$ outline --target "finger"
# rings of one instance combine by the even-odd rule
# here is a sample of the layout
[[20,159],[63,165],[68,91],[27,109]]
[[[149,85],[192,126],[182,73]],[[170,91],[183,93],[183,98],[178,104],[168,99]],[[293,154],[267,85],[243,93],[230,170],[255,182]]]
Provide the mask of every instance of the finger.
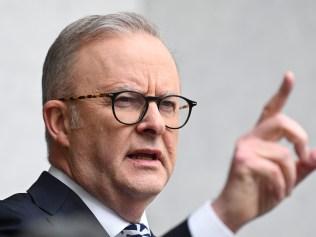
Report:
[[291,157],[290,153],[288,149],[278,144],[271,142],[260,141],[258,145],[256,146],[257,148],[255,151],[258,157],[268,160],[274,163],[279,166],[281,170],[286,183],[286,191],[287,195],[289,195],[294,187],[296,182],[296,167],[295,163],[291,158]]
[[299,160],[296,162],[297,178],[296,184],[300,183],[303,179],[304,179],[311,173],[315,170],[316,170],[316,149],[312,149],[314,150],[309,151],[308,161],[307,162],[305,161]]
[[268,160],[264,159],[253,159],[248,165],[253,174],[258,180],[261,187],[258,187],[269,191],[266,193],[261,193],[262,197],[261,197],[263,201],[271,199],[271,192],[274,197],[274,201],[278,201],[284,198],[287,194],[287,185],[281,170],[279,166],[272,162]]
[[294,145],[297,156],[302,160],[307,161],[308,159],[308,150],[307,146],[308,140],[308,136],[305,130],[294,120],[282,114],[277,115],[266,120],[256,127],[251,133],[253,135],[264,140],[269,141],[278,141],[283,138],[285,138]]
[[283,108],[286,103],[294,85],[294,75],[292,72],[289,72],[285,73],[284,78],[281,85],[276,93],[268,102],[264,107],[262,112],[257,123],[258,124],[265,120],[266,119],[271,117],[280,112]]

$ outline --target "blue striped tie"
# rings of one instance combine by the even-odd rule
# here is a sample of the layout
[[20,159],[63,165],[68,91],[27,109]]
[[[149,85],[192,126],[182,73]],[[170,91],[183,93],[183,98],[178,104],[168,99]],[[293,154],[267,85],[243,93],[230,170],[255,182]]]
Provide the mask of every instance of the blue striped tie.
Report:
[[125,229],[121,231],[119,235],[116,236],[118,237],[150,237],[152,236],[150,232],[147,227],[143,224],[139,223],[135,224],[131,224],[125,228]]

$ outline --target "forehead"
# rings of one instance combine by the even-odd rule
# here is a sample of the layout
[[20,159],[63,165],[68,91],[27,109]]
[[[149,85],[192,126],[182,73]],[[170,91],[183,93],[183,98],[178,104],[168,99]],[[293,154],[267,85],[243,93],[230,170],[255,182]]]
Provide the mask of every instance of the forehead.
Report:
[[145,33],[130,33],[128,34],[111,36],[93,41],[83,45],[77,53],[75,63],[73,67],[73,78],[75,78],[76,86],[81,92],[91,92],[91,90],[116,90],[122,88],[137,90],[146,93],[158,94],[169,93],[180,93],[180,83],[177,68],[173,58],[168,50],[160,40],[152,36]]

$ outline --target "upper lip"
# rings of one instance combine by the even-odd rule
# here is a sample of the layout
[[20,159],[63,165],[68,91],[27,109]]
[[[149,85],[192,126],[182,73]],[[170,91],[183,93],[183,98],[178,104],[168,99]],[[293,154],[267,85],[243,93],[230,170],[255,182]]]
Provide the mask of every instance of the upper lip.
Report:
[[127,156],[138,155],[144,155],[153,156],[155,160],[158,160],[162,162],[162,152],[158,149],[144,148],[146,149],[135,149],[127,153]]

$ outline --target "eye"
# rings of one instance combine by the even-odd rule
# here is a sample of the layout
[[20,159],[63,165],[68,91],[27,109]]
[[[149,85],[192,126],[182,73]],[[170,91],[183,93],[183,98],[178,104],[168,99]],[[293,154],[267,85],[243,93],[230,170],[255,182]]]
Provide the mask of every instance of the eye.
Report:
[[160,102],[159,106],[159,110],[163,112],[175,112],[177,108],[177,104],[175,99],[171,97],[169,97],[164,99]]
[[139,94],[131,92],[125,92],[127,93],[123,93],[117,96],[115,100],[115,106],[121,108],[139,108],[143,106],[144,104],[144,100]]

